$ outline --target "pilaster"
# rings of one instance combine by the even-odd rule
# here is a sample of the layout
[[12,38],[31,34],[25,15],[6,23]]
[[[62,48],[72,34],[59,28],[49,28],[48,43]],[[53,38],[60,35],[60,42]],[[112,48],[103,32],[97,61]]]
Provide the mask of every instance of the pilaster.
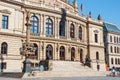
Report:
[[58,23],[57,17],[55,17],[54,20],[54,34],[55,32],[54,36],[55,34],[55,38],[57,38],[57,34],[58,34],[57,30],[59,26],[57,25]]
[[43,13],[42,18],[43,18],[42,25],[42,29],[43,27],[42,32],[43,37],[45,37],[45,26],[46,28],[45,23],[45,15]]

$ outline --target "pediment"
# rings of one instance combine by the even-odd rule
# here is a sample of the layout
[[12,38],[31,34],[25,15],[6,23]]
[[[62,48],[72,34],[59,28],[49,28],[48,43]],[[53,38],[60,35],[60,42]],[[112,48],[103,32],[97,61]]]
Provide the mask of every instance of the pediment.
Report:
[[11,14],[12,12],[6,9],[2,9],[4,10],[0,10],[1,13]]
[[95,33],[99,33],[99,31],[98,30],[94,30]]

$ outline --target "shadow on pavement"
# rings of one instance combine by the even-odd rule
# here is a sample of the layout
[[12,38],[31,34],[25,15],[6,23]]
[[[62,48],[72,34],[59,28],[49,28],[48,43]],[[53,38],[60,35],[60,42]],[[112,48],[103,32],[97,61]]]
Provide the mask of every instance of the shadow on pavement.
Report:
[[4,77],[7,78],[5,77],[10,78],[23,78],[21,77],[25,74],[23,73],[0,73],[0,77]]

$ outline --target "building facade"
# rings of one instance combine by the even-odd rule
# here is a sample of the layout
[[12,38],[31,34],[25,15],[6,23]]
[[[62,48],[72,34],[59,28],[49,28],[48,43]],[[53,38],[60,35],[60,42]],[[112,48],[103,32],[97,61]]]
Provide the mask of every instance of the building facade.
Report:
[[114,66],[116,68],[120,68],[120,30],[115,24],[109,23],[104,23],[104,37],[105,49],[106,63],[109,67],[110,68],[112,68]]
[[34,67],[38,67],[41,60],[45,60],[46,59],[50,56],[51,60],[75,61],[79,61],[81,62],[85,61],[86,55],[90,55],[89,56],[91,60],[91,67],[94,71],[95,70],[105,71],[104,49],[103,34],[103,25],[101,20],[95,20],[90,17],[85,18],[85,16],[81,15],[78,14],[77,1],[78,0],[74,0],[74,3],[72,4],[69,3],[68,0],[1,0],[0,3],[0,26],[1,24],[0,31],[0,37],[1,51],[1,55],[3,58],[2,63],[4,63],[4,71],[11,71],[9,72],[20,71],[21,73],[23,66],[24,56],[20,54],[20,49],[25,41],[26,39],[26,25],[25,27],[26,21],[26,10],[30,10],[30,20],[31,24],[30,31],[30,42],[33,43],[36,48],[35,54],[33,54],[29,55],[29,59],[31,59],[32,65],[30,66]]

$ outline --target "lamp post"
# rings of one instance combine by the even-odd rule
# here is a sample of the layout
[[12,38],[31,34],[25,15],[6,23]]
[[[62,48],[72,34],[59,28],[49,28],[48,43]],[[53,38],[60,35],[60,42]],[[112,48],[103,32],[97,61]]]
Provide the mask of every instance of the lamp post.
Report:
[[31,62],[32,61],[28,60],[28,54],[30,54],[30,50],[33,48],[31,48],[30,39],[30,25],[31,27],[30,20],[30,11],[25,9],[26,15],[26,25],[25,23],[26,27],[26,41],[27,42],[23,43],[22,49],[25,51],[23,51],[24,53],[23,54],[25,55],[25,59],[23,63],[23,68],[22,72],[29,73],[27,72],[31,72]]

